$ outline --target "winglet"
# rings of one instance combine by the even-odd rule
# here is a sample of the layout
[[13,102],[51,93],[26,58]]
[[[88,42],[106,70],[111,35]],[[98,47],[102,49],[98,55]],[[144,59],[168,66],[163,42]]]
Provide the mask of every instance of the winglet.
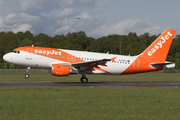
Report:
[[113,57],[115,58],[111,58],[111,62],[112,60],[114,62],[117,57]]

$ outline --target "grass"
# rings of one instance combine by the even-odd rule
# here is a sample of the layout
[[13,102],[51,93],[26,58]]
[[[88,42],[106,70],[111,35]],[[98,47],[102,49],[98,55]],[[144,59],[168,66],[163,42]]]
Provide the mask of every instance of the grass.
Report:
[[175,120],[180,120],[180,103],[179,101],[180,97],[178,88],[0,88],[0,120],[73,120],[118,120],[116,119],[125,120],[140,120],[144,119],[151,120],[149,119],[166,120],[172,119]]
[[[73,120],[119,120],[155,120],[153,119],[162,120],[170,120],[168,119],[179,120],[180,118],[180,89],[178,88],[111,88],[96,88],[73,87],[69,88],[53,87],[48,87],[14,88],[6,88],[2,87],[0,90],[0,120]],[[90,75],[87,76],[90,81],[179,81],[180,75],[179,73],[167,73],[156,72],[152,73],[148,73],[132,75],[120,76],[112,76]],[[31,77],[28,79],[24,78],[25,72],[4,72],[0,71],[0,81],[67,81],[79,81],[80,75],[72,75],[68,77],[57,77],[53,76],[49,73],[45,72],[41,72],[31,73]]]
[[[180,81],[180,73],[170,73],[156,72],[152,72],[150,73],[145,73],[130,75],[89,75],[85,76],[90,80],[88,81]],[[80,81],[81,75],[72,75],[64,77],[59,77],[51,75],[51,73],[46,71],[44,72],[38,71],[34,72],[34,71],[30,73],[30,78],[25,78],[25,76],[26,72],[24,71],[19,72],[15,71],[0,71],[0,81]]]

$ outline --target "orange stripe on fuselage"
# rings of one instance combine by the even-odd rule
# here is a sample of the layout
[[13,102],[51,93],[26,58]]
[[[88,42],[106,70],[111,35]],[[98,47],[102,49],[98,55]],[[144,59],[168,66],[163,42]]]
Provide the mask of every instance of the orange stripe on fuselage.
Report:
[[[19,50],[22,51],[27,52],[31,51],[31,53],[40,55],[44,57],[50,58],[63,61],[66,62],[72,63],[85,62],[84,60],[80,59],[75,56],[61,50],[55,48],[51,48],[37,47],[18,47],[20,48],[16,48],[15,50]],[[27,50],[30,49],[32,50]]]
[[[158,63],[162,63],[159,61],[159,62],[155,59],[149,59],[142,57],[144,56],[139,56],[122,74],[121,72],[121,75],[130,74],[140,73],[154,71],[158,71],[163,69],[163,66],[156,68],[149,67],[151,66],[148,64],[152,63],[156,63],[154,62]],[[137,64],[138,68],[134,66],[136,66]],[[138,61],[139,62],[136,61],[137,59]]]
[[100,71],[106,73],[111,74],[113,74],[109,72],[100,68],[95,67],[92,69]]

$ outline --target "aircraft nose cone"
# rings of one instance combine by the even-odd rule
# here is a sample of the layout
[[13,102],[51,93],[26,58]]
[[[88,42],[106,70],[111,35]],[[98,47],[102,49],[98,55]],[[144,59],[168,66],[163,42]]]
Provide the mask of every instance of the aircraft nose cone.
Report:
[[6,53],[3,57],[4,61],[9,62],[10,58],[11,57],[7,54]]
[[6,61],[7,60],[7,56],[6,53],[3,57],[3,60]]

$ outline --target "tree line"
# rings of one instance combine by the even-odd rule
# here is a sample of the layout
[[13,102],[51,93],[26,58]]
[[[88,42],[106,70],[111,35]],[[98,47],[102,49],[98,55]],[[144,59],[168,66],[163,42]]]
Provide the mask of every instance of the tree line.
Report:
[[[84,31],[75,32],[71,33],[70,32],[65,35],[64,34],[60,35],[57,35],[53,37],[49,36],[46,34],[41,33],[37,35],[33,35],[30,31],[14,33],[10,31],[8,32],[1,32],[0,35],[0,69],[11,69],[24,68],[19,66],[18,66],[7,63],[3,60],[3,55],[7,53],[12,51],[15,48],[25,46],[32,46],[33,44],[36,46],[43,47],[47,47],[65,49],[76,50],[94,52],[106,53],[109,52],[110,54],[131,55],[131,56],[140,54],[142,52],[161,34],[155,35],[150,35],[149,33],[145,33],[139,36],[135,33],[130,32],[128,35],[121,35],[115,34],[101,37],[96,39],[91,37],[88,37]],[[176,35],[173,41],[169,52],[166,60],[169,61],[174,62],[177,64],[177,68],[180,68],[180,35]]]

